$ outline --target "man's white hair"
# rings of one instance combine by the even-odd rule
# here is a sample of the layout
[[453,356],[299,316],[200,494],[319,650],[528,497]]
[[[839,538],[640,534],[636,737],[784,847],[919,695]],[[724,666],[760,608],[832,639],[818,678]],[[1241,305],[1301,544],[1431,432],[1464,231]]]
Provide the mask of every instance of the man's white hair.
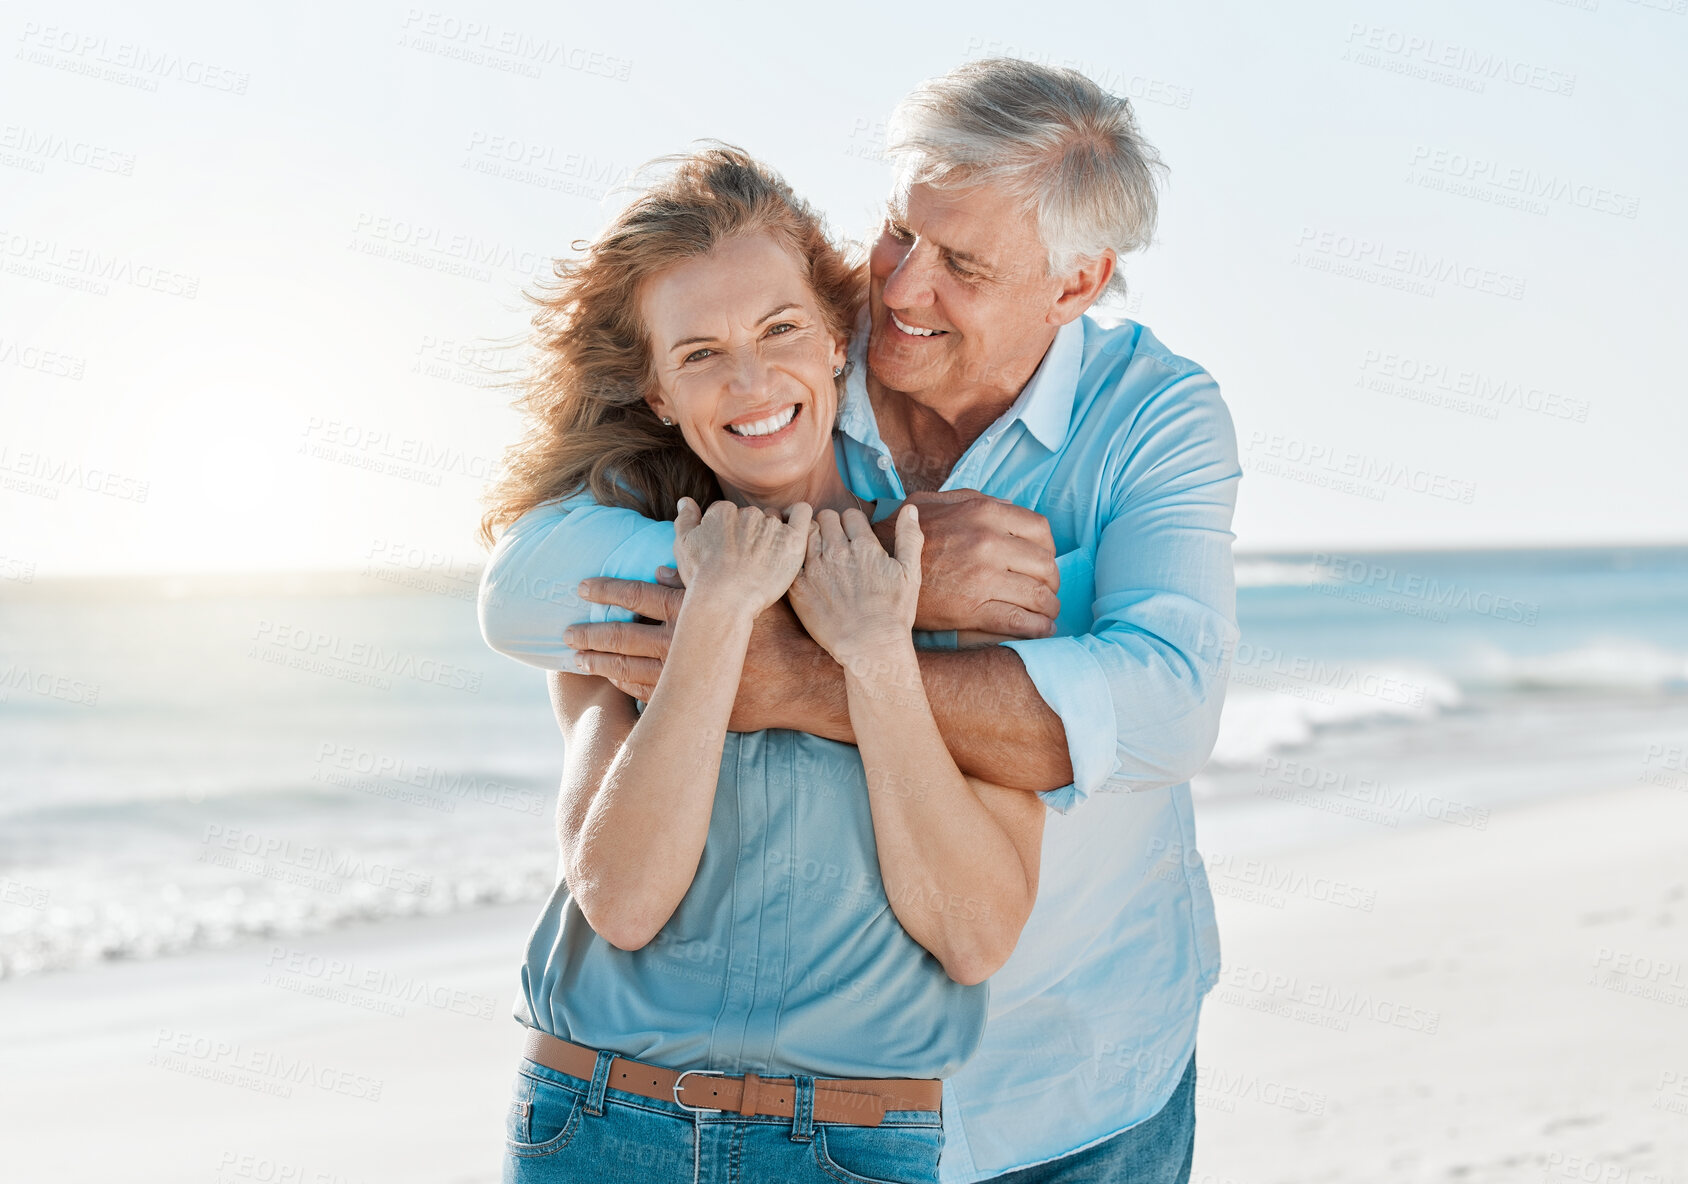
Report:
[[[1080,72],[1011,58],[991,58],[971,62],[922,83],[896,106],[887,125],[887,153],[896,169],[896,202],[904,203],[912,184],[954,189],[984,184],[1002,187],[1035,212],[1040,240],[1047,252],[1049,275],[1067,274],[1080,260],[1096,258],[1110,247],[1120,259],[1152,239],[1157,211],[1157,185],[1166,170],[1155,149],[1141,137],[1128,99],[1111,94]],[[1125,286],[1118,260],[1104,296],[1123,297]]]

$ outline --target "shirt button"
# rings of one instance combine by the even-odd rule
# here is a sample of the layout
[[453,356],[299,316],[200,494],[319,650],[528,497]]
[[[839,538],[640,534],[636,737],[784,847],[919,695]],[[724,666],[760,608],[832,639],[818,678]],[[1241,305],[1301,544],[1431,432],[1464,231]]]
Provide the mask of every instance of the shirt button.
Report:
[[878,457],[877,464],[881,470],[889,470],[892,464],[891,459],[887,456],[882,454]]

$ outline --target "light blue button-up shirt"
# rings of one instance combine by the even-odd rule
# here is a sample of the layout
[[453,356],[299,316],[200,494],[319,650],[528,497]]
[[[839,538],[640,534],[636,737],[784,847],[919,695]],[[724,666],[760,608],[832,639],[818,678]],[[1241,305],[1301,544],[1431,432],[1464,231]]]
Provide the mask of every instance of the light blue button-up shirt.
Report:
[[[1058,636],[1001,643],[1017,651],[1039,693],[1064,722],[1075,781],[1040,795],[1055,812],[1047,820],[1038,900],[1012,958],[991,980],[989,1022],[976,1055],[945,1083],[944,1184],[963,1184],[1078,1151],[1150,1118],[1167,1102],[1193,1052],[1200,1002],[1218,977],[1219,953],[1211,896],[1196,846],[1188,780],[1206,760],[1216,735],[1236,629],[1230,528],[1240,470],[1232,422],[1213,379],[1132,321],[1108,329],[1085,317],[1063,327],[1018,400],[963,453],[942,488],[973,488],[1035,510],[1049,519],[1062,578]],[[577,581],[599,573],[645,580],[672,557],[673,527],[623,509],[590,505],[581,511],[542,506],[505,534],[483,577],[480,609],[484,634],[495,649],[536,666],[573,669],[561,629],[577,621],[627,620],[632,614],[578,599]],[[906,495],[878,428],[865,385],[865,333],[857,332],[835,432],[836,455],[846,483],[861,497],[899,500]]]
[[636,951],[619,950],[594,932],[560,877],[530,935],[515,1012],[520,1021],[561,1038],[663,1067],[779,1076],[947,1078],[975,1052],[986,1023],[989,983],[964,986],[949,978],[939,962],[907,933],[892,910],[879,871],[865,770],[857,747],[800,732],[772,729],[726,736],[705,846],[689,890],[652,941]]

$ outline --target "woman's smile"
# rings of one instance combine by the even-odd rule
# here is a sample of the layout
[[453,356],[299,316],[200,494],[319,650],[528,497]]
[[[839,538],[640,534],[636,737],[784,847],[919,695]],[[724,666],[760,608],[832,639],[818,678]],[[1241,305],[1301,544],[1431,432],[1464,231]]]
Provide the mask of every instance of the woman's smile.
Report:
[[742,417],[725,425],[725,431],[736,439],[750,447],[770,447],[782,442],[793,434],[802,410],[802,403],[793,403],[770,415],[754,413],[754,417]]

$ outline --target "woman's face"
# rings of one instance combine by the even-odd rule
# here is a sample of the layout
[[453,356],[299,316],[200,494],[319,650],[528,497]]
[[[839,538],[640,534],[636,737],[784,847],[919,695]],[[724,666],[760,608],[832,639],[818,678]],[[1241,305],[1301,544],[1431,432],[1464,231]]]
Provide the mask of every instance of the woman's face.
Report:
[[835,368],[845,365],[845,342],[829,331],[799,258],[769,233],[738,235],[645,281],[639,304],[653,353],[653,367],[660,390],[647,400],[659,416],[672,417],[689,446],[724,484],[760,501],[805,488],[818,466],[834,467],[831,433],[837,407]]

